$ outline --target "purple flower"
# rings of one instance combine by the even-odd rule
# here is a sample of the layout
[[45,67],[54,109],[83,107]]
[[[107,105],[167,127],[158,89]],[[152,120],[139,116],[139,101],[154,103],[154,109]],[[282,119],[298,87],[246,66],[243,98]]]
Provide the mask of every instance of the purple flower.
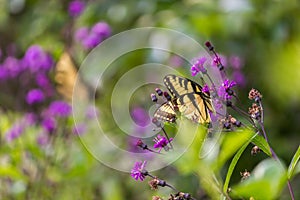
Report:
[[143,108],[139,107],[135,107],[131,112],[131,115],[136,124],[143,127],[149,124],[150,123],[150,119],[148,114]]
[[89,33],[89,29],[86,27],[82,27],[78,29],[77,29],[75,33],[74,37],[77,42],[81,42],[82,41],[86,38],[88,37]]
[[71,107],[67,102],[63,101],[55,101],[51,103],[48,109],[49,114],[54,115],[52,116],[67,117],[71,114],[72,110]]
[[37,116],[33,113],[26,113],[24,116],[23,121],[24,119],[24,124],[28,126],[33,125],[37,120]]
[[7,57],[4,61],[2,65],[2,67],[6,69],[6,75],[10,77],[10,78],[14,78],[19,75],[22,70],[23,72],[23,66],[22,64],[17,58],[9,56],[10,57]]
[[83,47],[86,49],[91,49],[95,47],[103,41],[103,37],[94,33],[90,33],[82,42]]
[[40,146],[44,146],[48,144],[49,140],[49,135],[44,132],[43,132],[39,134],[37,138],[37,142]]
[[49,133],[53,132],[57,126],[57,123],[55,118],[53,117],[45,117],[42,122],[41,124],[44,129]]
[[87,124],[81,123],[79,124],[77,124],[73,127],[72,132],[76,135],[81,135],[85,133],[87,128],[86,125]]
[[227,58],[226,57],[222,55],[219,55],[213,59],[212,64],[214,66],[218,66],[219,63],[221,63],[224,67],[227,66]]
[[243,87],[243,85],[244,87],[246,83],[246,79],[244,75],[241,71],[237,70],[239,71],[234,71],[232,75],[233,79],[234,80],[235,80],[238,85]]
[[10,142],[14,140],[20,136],[24,131],[25,128],[23,124],[19,122],[15,123],[5,134],[7,143],[8,142]]
[[88,107],[85,114],[87,119],[93,119],[97,118],[99,114],[99,109],[98,111],[97,107],[91,105],[91,106]]
[[75,17],[80,15],[83,11],[85,7],[85,3],[82,1],[79,0],[75,0],[69,3],[68,11],[70,16]]
[[156,136],[158,137],[155,137],[153,141],[155,142],[153,146],[155,148],[160,148],[159,151],[160,152],[162,148],[166,147],[168,143],[170,143],[173,139],[174,138],[170,138],[168,142],[168,139],[166,137],[159,135]]
[[205,67],[204,66],[205,63],[207,59],[205,58],[207,57],[202,57],[200,58],[191,66],[191,70],[192,76],[196,76],[199,72],[206,73],[207,71]]
[[0,66],[0,80],[3,81],[7,80],[9,76],[9,73],[7,69],[1,65]]
[[234,94],[232,90],[230,89],[236,85],[236,82],[234,81],[230,81],[227,79],[225,79],[221,86],[219,88],[218,93],[219,97],[220,97],[224,100],[230,100],[233,94]]
[[148,172],[145,170],[146,163],[148,162],[144,161],[142,162],[135,162],[135,164],[131,171],[131,177],[132,177],[136,180],[140,179],[142,182],[145,178],[145,174]]
[[110,27],[107,23],[103,22],[99,22],[97,23],[92,27],[91,32],[96,34],[97,35],[103,37],[101,38],[106,38],[110,36],[111,32],[111,28]]
[[202,88],[202,92],[205,93],[210,94],[210,89],[208,85],[206,83]]
[[44,101],[45,97],[44,98],[44,93],[39,89],[34,89],[30,90],[27,94],[26,98],[26,102],[30,105]]
[[36,76],[36,84],[45,91],[44,94],[46,97],[50,97],[54,94],[54,90],[53,86],[50,81],[47,75],[43,73],[38,73]]
[[52,59],[52,57],[44,51],[41,47],[37,45],[30,46],[27,50],[23,59],[24,63],[25,66],[29,68],[32,72],[36,72],[41,70],[45,70],[48,71],[53,66],[54,62]]
[[229,59],[229,61],[231,65],[234,69],[240,69],[243,65],[241,58],[237,56],[231,56]]
[[181,67],[184,63],[184,59],[177,55],[174,55],[170,57],[169,60],[169,65],[174,67],[175,68]]
[[25,132],[26,127],[33,125],[35,121],[35,115],[31,113],[28,113],[24,115],[24,117],[16,121],[13,125],[5,134],[7,142],[10,142],[17,138],[22,134]]

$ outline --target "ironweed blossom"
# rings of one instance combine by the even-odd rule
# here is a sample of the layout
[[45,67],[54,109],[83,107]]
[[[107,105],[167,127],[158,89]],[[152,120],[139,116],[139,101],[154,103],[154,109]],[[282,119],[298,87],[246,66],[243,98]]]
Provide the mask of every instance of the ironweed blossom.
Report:
[[236,85],[236,82],[234,81],[230,81],[227,79],[226,78],[220,87],[219,86],[218,94],[221,99],[225,100],[229,100],[231,99],[233,94],[234,94],[232,90],[230,89]]
[[131,171],[131,177],[132,177],[136,180],[140,179],[142,182],[145,178],[145,177],[148,173],[145,169],[147,161],[142,161],[144,162],[136,162],[134,166]]
[[43,92],[39,89],[34,89],[30,90],[27,94],[26,98],[26,102],[30,105],[44,101],[45,97]]
[[83,1],[77,0],[75,0],[69,3],[68,11],[70,16],[75,17],[79,16],[83,11],[85,7],[85,3]]
[[51,56],[47,53],[38,45],[31,45],[27,50],[23,59],[24,65],[29,68],[32,72],[49,71],[53,65],[54,63],[54,62]]
[[162,148],[166,147],[168,144],[169,143],[174,139],[172,138],[169,139],[169,140],[165,137],[160,135],[156,135],[158,136],[156,137],[152,140],[156,143],[152,146],[155,148],[159,148],[159,152],[160,152]]
[[192,76],[196,76],[199,72],[206,73],[207,71],[205,67],[204,66],[205,63],[207,59],[205,58],[207,57],[203,57],[199,58],[191,67],[191,70]]
[[48,111],[50,115],[62,117],[68,117],[71,113],[72,112],[71,107],[67,102],[63,101],[53,101],[49,106]]

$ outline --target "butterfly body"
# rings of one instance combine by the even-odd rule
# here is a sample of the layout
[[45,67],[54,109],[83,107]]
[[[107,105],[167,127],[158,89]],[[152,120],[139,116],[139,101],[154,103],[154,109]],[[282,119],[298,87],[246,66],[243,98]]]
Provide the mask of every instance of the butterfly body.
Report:
[[154,118],[162,121],[173,122],[177,119],[177,111],[187,118],[197,123],[201,124],[210,122],[210,117],[209,112],[213,110],[210,97],[207,93],[202,92],[202,87],[193,81],[192,80],[175,75],[168,75],[164,77],[164,83],[173,96],[172,100],[166,102],[159,107],[154,114]]

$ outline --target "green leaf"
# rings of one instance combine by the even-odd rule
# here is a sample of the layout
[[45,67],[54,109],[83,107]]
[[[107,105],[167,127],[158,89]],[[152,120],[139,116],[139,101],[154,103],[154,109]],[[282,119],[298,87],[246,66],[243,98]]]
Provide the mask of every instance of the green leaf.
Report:
[[272,199],[276,199],[279,195],[284,187],[286,182],[286,171],[280,162],[274,160],[270,158],[263,161],[255,168],[248,179],[235,186],[232,187],[232,191],[231,196],[234,198],[248,198],[252,197],[255,199],[266,199],[264,200]]
[[253,143],[257,146],[264,152],[269,156],[271,157],[272,155],[269,144],[267,142],[261,135],[257,135],[253,140]]
[[231,162],[229,167],[227,173],[223,188],[223,192],[226,193],[227,193],[228,188],[231,177],[237,163],[240,157],[246,148],[252,140],[253,139],[258,135],[256,133],[254,136],[243,145],[235,155]]
[[300,146],[299,146],[295,154],[294,155],[292,160],[289,166],[288,171],[288,179],[290,179],[297,173],[293,173],[295,172],[295,168],[299,160],[300,156]]
[[0,177],[8,177],[15,180],[26,180],[26,178],[16,167],[10,166],[6,165],[8,166],[0,166]]
[[243,144],[248,143],[251,141],[251,137],[255,134],[251,131],[247,130],[243,130],[243,131],[227,133],[222,143],[222,148],[218,157],[217,161],[212,165],[215,170],[215,171],[219,171],[220,168],[224,166],[225,162],[236,152],[238,151],[238,150]]

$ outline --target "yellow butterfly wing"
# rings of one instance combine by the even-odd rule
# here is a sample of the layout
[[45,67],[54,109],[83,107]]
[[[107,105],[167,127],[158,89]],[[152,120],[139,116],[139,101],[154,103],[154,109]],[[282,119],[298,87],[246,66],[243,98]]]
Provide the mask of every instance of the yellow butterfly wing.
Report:
[[168,75],[164,77],[164,82],[166,86],[172,94],[176,100],[177,105],[180,113],[189,119],[197,123],[208,123],[211,121],[209,111],[213,111],[213,108],[211,102],[210,96],[207,94],[202,92],[202,87],[196,83],[191,80],[179,76],[173,75]]

